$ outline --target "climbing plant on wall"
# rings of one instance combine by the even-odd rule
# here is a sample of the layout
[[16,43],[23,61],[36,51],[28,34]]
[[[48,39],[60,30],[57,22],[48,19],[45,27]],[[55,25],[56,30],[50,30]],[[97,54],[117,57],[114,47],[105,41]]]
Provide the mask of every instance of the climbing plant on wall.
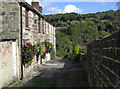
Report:
[[31,63],[32,60],[35,55],[41,55],[41,59],[42,57],[44,59],[46,55],[46,53],[51,53],[53,48],[53,47],[52,43],[45,41],[44,44],[40,43],[39,43],[32,45],[31,42],[28,42],[23,45],[22,50],[22,57],[24,65],[26,63]]
[[52,43],[45,41],[46,53],[48,53],[52,52],[53,45],[52,44]]
[[23,63],[27,63],[31,61],[33,59],[34,55],[36,55],[37,52],[36,45],[32,45],[31,42],[27,42],[29,43],[25,43],[22,49],[22,55]]

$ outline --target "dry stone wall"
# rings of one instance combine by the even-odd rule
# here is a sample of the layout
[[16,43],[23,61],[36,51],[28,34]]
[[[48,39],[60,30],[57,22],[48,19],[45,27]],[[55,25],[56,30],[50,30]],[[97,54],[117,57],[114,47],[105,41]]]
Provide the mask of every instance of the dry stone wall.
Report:
[[110,86],[113,89],[120,89],[120,32],[116,33],[112,35],[101,40],[98,40],[94,42],[89,44],[88,46],[87,61],[87,65],[88,63],[87,67],[89,83],[92,88],[94,87],[96,89],[96,87],[101,87],[106,89],[110,89]]

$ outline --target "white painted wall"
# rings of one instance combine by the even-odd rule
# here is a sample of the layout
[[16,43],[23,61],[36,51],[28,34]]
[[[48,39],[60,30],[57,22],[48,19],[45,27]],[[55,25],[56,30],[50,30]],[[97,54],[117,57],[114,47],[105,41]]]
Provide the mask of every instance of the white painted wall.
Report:
[[17,62],[16,61],[16,41],[14,42],[13,40],[12,45],[12,49],[13,61],[13,77],[16,78],[17,76],[16,75],[17,71],[16,66]]
[[50,55],[50,53],[46,53],[46,57],[47,61],[51,60]]
[[51,25],[49,25],[49,33],[51,33]]
[[46,34],[48,34],[48,22],[46,22]]
[[[2,73],[1,69],[2,65],[0,61],[0,89],[2,88]],[[3,58],[2,57],[2,53],[0,51],[0,58]],[[1,45],[0,44],[0,46],[1,46]],[[0,60],[1,60],[2,59],[0,59]]]

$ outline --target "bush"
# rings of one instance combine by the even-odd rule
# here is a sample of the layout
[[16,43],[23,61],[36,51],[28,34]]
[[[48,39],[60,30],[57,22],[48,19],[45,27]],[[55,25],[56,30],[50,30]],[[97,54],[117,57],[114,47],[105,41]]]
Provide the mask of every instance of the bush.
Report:
[[55,50],[56,49],[52,48],[51,57],[52,60],[55,59]]
[[80,60],[80,54],[76,55],[75,55],[73,59],[75,62],[79,62]]
[[77,45],[74,50],[73,60],[76,62],[79,62],[85,59],[87,51],[87,50],[86,46],[81,46]]
[[80,53],[83,53],[81,54],[86,55],[87,51],[87,47],[85,46],[80,46],[80,51],[79,49]]
[[77,56],[79,53],[79,45],[75,46],[74,54]]

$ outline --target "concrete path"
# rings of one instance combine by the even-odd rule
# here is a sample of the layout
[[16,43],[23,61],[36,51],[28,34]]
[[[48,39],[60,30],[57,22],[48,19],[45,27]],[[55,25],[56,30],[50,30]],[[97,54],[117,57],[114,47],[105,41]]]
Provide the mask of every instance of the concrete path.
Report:
[[[28,84],[34,80],[31,79],[37,76],[38,79],[38,77],[41,78],[55,78],[57,79],[56,86],[56,87],[60,88],[58,87],[88,87],[87,76],[86,77],[86,72],[82,65],[83,64],[71,63],[69,60],[65,59],[58,59],[54,60],[51,60],[47,62],[43,65],[42,65],[38,68],[35,70],[34,71],[30,78],[28,79],[24,79],[21,81],[25,84],[28,83]],[[25,85],[21,86],[24,87],[24,86]]]

